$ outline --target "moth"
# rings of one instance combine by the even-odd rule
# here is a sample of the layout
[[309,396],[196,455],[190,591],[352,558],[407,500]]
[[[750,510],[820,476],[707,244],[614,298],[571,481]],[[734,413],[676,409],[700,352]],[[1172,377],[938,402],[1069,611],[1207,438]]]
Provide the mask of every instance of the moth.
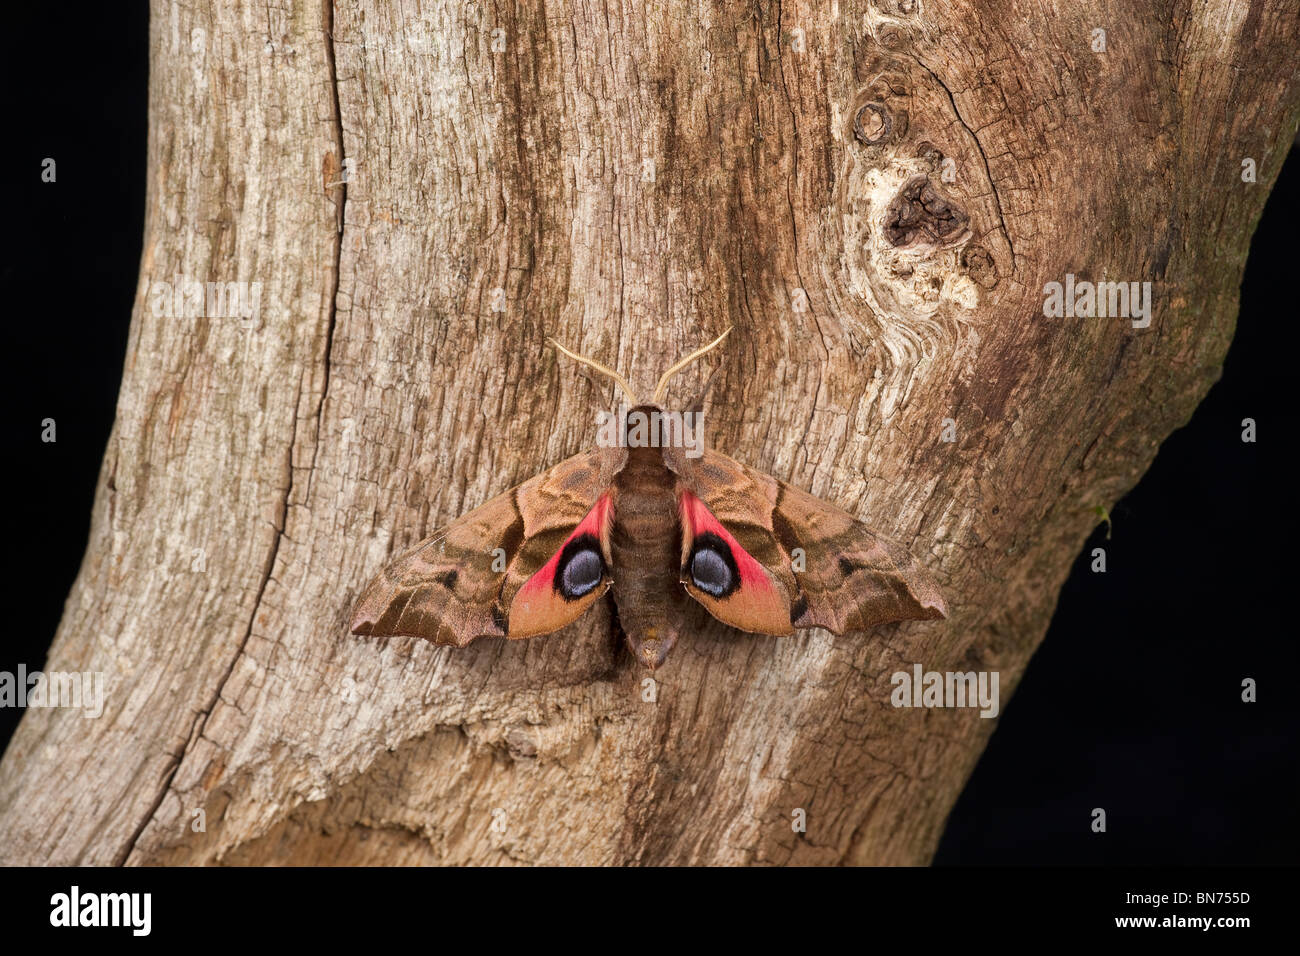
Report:
[[[684,447],[685,442],[659,441],[629,424],[626,441],[602,443],[593,451],[573,456],[471,511],[397,557],[363,590],[350,627],[357,635],[418,637],[460,648],[483,636],[523,639],[552,633],[574,621],[609,591],[632,656],[652,671],[662,665],[681,635],[687,601],[696,601],[722,623],[755,634],[788,635],[801,628],[821,627],[840,635],[892,621],[946,618],[946,606],[935,584],[904,548],[881,537],[841,509],[715,451]],[[563,354],[613,379],[627,397],[627,421],[667,420],[662,404],[670,377],[720,344],[730,330],[675,364],[659,380],[650,403],[640,403],[624,378],[608,368],[552,342]]]

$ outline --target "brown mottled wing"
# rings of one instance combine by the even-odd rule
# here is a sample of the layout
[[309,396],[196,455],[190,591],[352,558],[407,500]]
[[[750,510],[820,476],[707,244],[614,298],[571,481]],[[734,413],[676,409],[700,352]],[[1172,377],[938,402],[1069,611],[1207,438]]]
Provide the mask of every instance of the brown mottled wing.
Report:
[[608,580],[590,594],[547,614],[540,625],[535,611],[525,634],[509,626],[513,599],[524,583],[544,568],[597,504],[627,459],[625,449],[599,449],[566,460],[476,508],[398,556],[365,588],[354,613],[351,629],[354,634],[378,636],[416,636],[441,644],[465,645],[482,636],[527,637],[555,630],[577,617],[608,587]]
[[803,608],[798,600],[792,616],[796,627],[822,627],[839,635],[894,621],[946,618],[947,607],[934,581],[905,548],[878,535],[844,511],[784,482],[776,481],[779,493],[773,508],[773,522],[787,552],[802,547],[806,569],[794,572],[801,590]]
[[709,449],[698,459],[686,458],[680,449],[665,449],[665,462],[744,548],[790,591],[789,614],[791,629],[819,626],[840,634],[893,621],[947,617],[946,606],[935,584],[905,548],[879,536],[847,513],[803,491]]

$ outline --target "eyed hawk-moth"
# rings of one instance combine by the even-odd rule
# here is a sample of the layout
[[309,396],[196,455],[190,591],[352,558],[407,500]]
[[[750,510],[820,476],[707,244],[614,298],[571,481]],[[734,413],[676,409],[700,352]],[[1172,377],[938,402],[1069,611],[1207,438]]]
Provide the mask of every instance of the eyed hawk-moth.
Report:
[[[662,664],[678,639],[686,600],[696,600],[721,622],[752,634],[788,635],[801,628],[821,627],[839,635],[894,621],[946,617],[946,607],[937,587],[906,550],[878,535],[847,513],[797,488],[709,449],[690,455],[680,444],[625,441],[571,457],[474,509],[398,556],[366,587],[356,606],[350,630],[356,635],[417,637],[462,647],[479,637],[527,638],[552,633],[572,622],[609,590],[617,607],[617,619],[635,659],[653,670]],[[622,376],[555,343],[564,354],[613,378],[629,397],[627,416],[663,414],[662,398],[670,376],[719,344],[727,333],[677,363],[662,376],[651,403],[639,403]]]

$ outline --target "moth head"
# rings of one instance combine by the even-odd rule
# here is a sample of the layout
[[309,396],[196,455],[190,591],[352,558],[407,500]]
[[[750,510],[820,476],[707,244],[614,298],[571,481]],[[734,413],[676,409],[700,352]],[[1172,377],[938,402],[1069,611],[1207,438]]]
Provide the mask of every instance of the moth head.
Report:
[[718,346],[732,330],[729,326],[724,332],[711,342],[678,361],[663,374],[656,386],[650,403],[640,403],[625,378],[613,370],[593,360],[580,355],[566,348],[555,339],[549,339],[550,343],[564,354],[578,362],[614,380],[626,395],[628,408],[661,409],[670,379],[677,373],[699,359]]

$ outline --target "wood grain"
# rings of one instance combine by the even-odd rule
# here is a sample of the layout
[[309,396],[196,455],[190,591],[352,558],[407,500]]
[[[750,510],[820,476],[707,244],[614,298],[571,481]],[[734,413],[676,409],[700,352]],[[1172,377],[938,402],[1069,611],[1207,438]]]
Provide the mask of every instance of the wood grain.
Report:
[[[182,5],[155,0],[151,36],[148,210],[140,282],[116,423],[99,482],[90,543],[45,668],[105,672],[105,716],[47,709],[27,713],[0,767],[0,855],[5,863],[921,863],[931,858],[946,817],[994,726],[971,711],[892,709],[888,675],[899,669],[996,669],[1008,695],[1044,633],[1069,566],[1103,506],[1129,490],[1217,377],[1232,335],[1247,244],[1300,117],[1296,4],[1277,0],[1159,3],[1141,16],[1106,0],[881,0],[467,5],[451,1]],[[645,395],[667,364],[732,325],[705,417],[712,446],[837,505],[909,548],[938,577],[951,617],[836,639],[819,630],[787,639],[734,635],[706,618],[660,671],[653,703],[600,607],[567,630],[536,641],[483,640],[463,649],[350,637],[347,618],[360,589],[391,556],[445,522],[593,443],[597,410],[616,398],[545,347],[548,335],[622,372]],[[1066,277],[1153,282],[1153,322],[1043,318],[1043,285]],[[172,276],[263,283],[259,322],[154,315],[147,292]],[[689,400],[708,374],[703,364],[676,379],[667,402]],[[1258,162],[1258,184],[1240,181],[1242,158]],[[807,833],[792,832],[793,810],[807,811]]]

